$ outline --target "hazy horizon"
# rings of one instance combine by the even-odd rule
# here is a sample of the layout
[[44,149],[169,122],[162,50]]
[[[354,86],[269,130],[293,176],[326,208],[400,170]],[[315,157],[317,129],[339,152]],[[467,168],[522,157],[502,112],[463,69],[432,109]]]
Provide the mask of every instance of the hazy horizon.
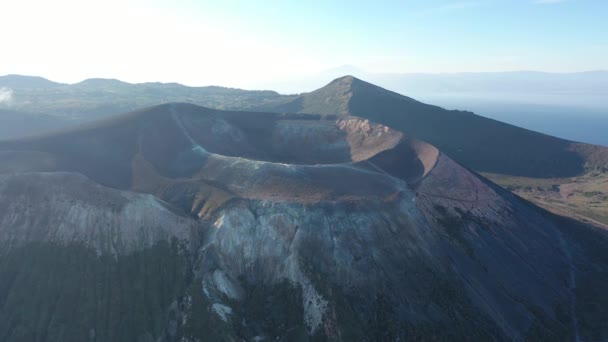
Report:
[[[607,144],[601,133],[586,136],[563,129],[550,129],[540,120],[548,115],[567,117],[565,127],[576,125],[599,131],[608,114],[608,54],[607,23],[608,2],[599,0],[451,0],[403,1],[389,0],[373,3],[358,1],[283,1],[279,3],[265,0],[253,3],[242,0],[224,2],[181,0],[175,1],[111,0],[100,2],[23,0],[5,5],[0,13],[0,32],[4,32],[0,57],[0,74],[39,76],[55,82],[73,84],[92,78],[114,79],[130,83],[176,83],[192,87],[217,86],[251,90],[272,90],[282,94],[301,94],[323,87],[335,78],[350,75],[417,100],[451,109],[469,110],[485,116],[571,139]],[[19,102],[19,90],[0,86],[0,106],[6,107]],[[601,118],[600,124],[583,124],[576,121],[582,117]]]
[[311,77],[342,66],[353,66],[370,73],[422,73],[495,72],[529,70],[548,72],[571,72],[608,69],[608,42],[602,32],[608,31],[604,15],[608,10],[608,3],[599,0],[579,1],[557,0],[481,0],[385,1],[381,3],[351,2],[306,2],[286,1],[279,4],[268,1],[251,3],[244,1],[218,2],[202,1],[109,1],[86,4],[75,0],[42,1],[25,0],[5,5],[0,15],[0,32],[20,32],[3,36],[3,53],[0,57],[0,74],[40,75],[62,83],[74,83],[90,77],[113,78],[133,83],[150,82],[176,82],[192,86],[214,84],[256,90],[265,84]]
[[[336,68],[304,79],[295,79],[291,82],[268,83],[266,87],[250,90],[274,90],[284,94],[309,92],[324,86],[335,78],[348,74],[353,74],[364,80],[423,102],[450,109],[467,110],[483,116],[565,139],[608,146],[608,104],[605,100],[608,93],[608,72],[604,71],[580,73],[550,73],[526,72],[415,74],[372,74],[351,66]],[[0,109],[11,109],[19,106],[20,90],[11,88],[0,82]],[[216,86],[232,87],[232,84],[220,84]]]
[[[490,75],[495,74],[499,75],[520,74],[572,75],[577,74],[606,74],[608,77],[608,69],[593,69],[577,71],[557,72],[550,71],[530,70],[492,71],[464,71],[442,72],[415,72],[373,73],[352,65],[341,65],[336,67],[322,70],[295,78],[292,80],[284,80],[275,83],[270,80],[265,80],[260,86],[242,87],[238,87],[231,83],[209,83],[203,78],[200,82],[194,83],[186,83],[175,80],[170,80],[161,81],[157,80],[141,81],[131,81],[117,77],[102,77],[98,75],[87,75],[80,79],[67,81],[41,74],[31,74],[11,72],[0,74],[0,77],[6,77],[11,76],[24,77],[41,78],[54,83],[73,85],[89,80],[114,80],[126,83],[135,84],[153,83],[172,84],[177,84],[190,87],[200,87],[215,86],[229,88],[248,90],[271,90],[276,91],[281,94],[286,95],[309,92],[318,88],[318,86],[312,86],[308,84],[300,85],[295,85],[302,80],[312,80],[328,83],[337,78],[348,76],[356,77],[367,82],[370,75],[377,76],[446,76],[473,75]],[[299,87],[302,89],[293,91],[264,87],[263,84],[289,84],[293,84],[292,87]]]

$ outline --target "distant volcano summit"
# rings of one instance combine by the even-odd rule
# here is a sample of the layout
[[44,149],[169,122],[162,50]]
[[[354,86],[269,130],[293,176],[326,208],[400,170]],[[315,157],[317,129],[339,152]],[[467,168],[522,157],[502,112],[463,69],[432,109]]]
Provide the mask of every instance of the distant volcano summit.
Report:
[[379,87],[351,76],[345,76],[334,80],[324,87],[309,93],[290,98],[276,99],[259,107],[261,110],[321,114],[353,115],[386,125],[432,144],[459,162],[479,172],[483,172],[540,178],[559,177],[569,177],[582,174],[586,169],[608,169],[608,148],[573,142],[535,132],[463,111],[445,109],[420,102],[408,97]]

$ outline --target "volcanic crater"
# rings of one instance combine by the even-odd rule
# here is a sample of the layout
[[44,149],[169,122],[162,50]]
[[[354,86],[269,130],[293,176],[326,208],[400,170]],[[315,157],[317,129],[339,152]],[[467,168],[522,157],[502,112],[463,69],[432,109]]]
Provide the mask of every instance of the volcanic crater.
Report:
[[291,114],[258,113],[254,114],[243,112],[224,112],[218,113],[214,111],[196,112],[175,109],[184,105],[173,104],[170,108],[172,115],[178,126],[193,145],[194,150],[232,157],[240,157],[258,161],[299,165],[316,165],[353,163],[369,160],[381,153],[395,149],[410,149],[412,156],[417,158],[427,172],[437,158],[437,149],[421,147],[423,143],[405,138],[403,134],[388,127],[355,117],[342,118],[330,116]]
[[368,120],[355,117],[342,118],[333,116],[264,113],[222,112],[203,110],[180,104],[173,104],[168,107],[172,120],[185,142],[175,146],[170,156],[174,156],[174,160],[167,164],[165,156],[156,162],[159,147],[149,149],[156,144],[154,134],[144,134],[140,145],[144,158],[151,161],[165,175],[171,177],[185,177],[217,183],[240,197],[309,202],[325,199],[336,200],[342,198],[385,197],[395,192],[395,187],[400,188],[418,182],[433,168],[439,157],[439,151],[431,145],[407,137],[402,133]]
[[[605,277],[605,261],[593,258],[605,249],[605,237],[594,230],[581,237],[570,234],[576,227],[523,201],[466,169],[429,144],[407,137],[404,133],[359,117],[222,111],[186,104],[168,104],[145,109],[67,131],[0,144],[0,257],[9,256],[0,266],[2,295],[16,303],[3,323],[20,316],[22,303],[41,310],[31,310],[32,322],[65,321],[78,342],[90,335],[90,322],[102,322],[95,327],[98,340],[187,340],[253,340],[262,339],[303,340],[318,339],[337,340],[538,340],[546,336],[589,336],[588,331],[603,331],[602,320],[590,329],[577,321],[586,298],[574,290],[593,293],[598,277]],[[98,311],[130,328],[114,339],[112,325],[97,316]],[[154,308],[132,300],[148,300],[144,293],[163,299]],[[82,312],[72,305],[89,301],[100,309]],[[125,295],[109,301],[108,296],[119,283]],[[51,270],[39,278],[20,275],[31,270]],[[7,330],[0,340],[25,340]],[[47,329],[49,336],[63,336],[65,330]],[[101,295],[91,292],[102,283],[107,286]],[[38,284],[56,284],[43,293]],[[57,316],[58,307],[74,316]],[[136,323],[150,321],[149,327]]]
[[[184,103],[174,103],[149,108],[72,130],[3,144],[3,155],[11,161],[5,164],[23,171],[59,171],[78,172],[97,182],[111,187],[152,193],[184,209],[198,213],[200,207],[213,202],[215,207],[233,197],[286,202],[311,203],[322,201],[374,201],[395,198],[395,194],[408,191],[431,171],[439,159],[441,153],[433,146],[409,137],[398,131],[362,118],[307,114],[259,113],[215,110]],[[11,157],[23,155],[23,150],[34,151],[44,157],[45,163],[23,163]]]

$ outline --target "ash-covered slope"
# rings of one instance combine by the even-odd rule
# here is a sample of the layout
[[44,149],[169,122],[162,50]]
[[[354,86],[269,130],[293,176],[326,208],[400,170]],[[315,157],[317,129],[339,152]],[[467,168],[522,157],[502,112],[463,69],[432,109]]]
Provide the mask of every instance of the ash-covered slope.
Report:
[[606,233],[553,216],[499,188],[457,164],[434,147],[395,130],[360,118],[266,113],[224,112],[185,104],[170,104],[142,110],[81,128],[47,136],[0,143],[0,241],[3,261],[0,265],[0,340],[131,341],[261,340],[540,340],[606,340],[606,295],[597,290],[608,284],[608,262],[600,251],[608,245]]
[[263,110],[321,114],[355,115],[383,124],[433,144],[460,163],[477,171],[517,176],[544,178],[557,177],[570,177],[582,174],[586,169],[608,169],[608,148],[569,141],[528,130],[464,111],[448,110],[419,102],[410,98],[387,90],[350,76],[346,76],[336,79],[321,89],[290,99],[279,100],[273,104],[265,104]]

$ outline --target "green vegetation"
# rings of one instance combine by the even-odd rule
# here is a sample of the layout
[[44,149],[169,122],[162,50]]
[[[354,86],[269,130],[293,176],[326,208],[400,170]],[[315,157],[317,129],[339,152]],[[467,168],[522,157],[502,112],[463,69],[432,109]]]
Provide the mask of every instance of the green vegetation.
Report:
[[482,174],[487,178],[526,199],[557,214],[594,222],[608,226],[608,173],[592,172],[581,176],[569,178],[553,178],[543,179],[492,174]]
[[[189,87],[173,83],[152,83],[132,84],[110,79],[90,79],[77,84],[70,85],[64,84],[55,84],[51,87],[23,87],[14,90],[16,99],[11,108],[16,111],[28,113],[37,113],[75,119],[88,120],[170,102],[185,102],[217,109],[238,109],[258,106],[282,96],[273,91],[251,91],[211,86],[207,87]],[[0,76],[0,86],[6,83]]]

